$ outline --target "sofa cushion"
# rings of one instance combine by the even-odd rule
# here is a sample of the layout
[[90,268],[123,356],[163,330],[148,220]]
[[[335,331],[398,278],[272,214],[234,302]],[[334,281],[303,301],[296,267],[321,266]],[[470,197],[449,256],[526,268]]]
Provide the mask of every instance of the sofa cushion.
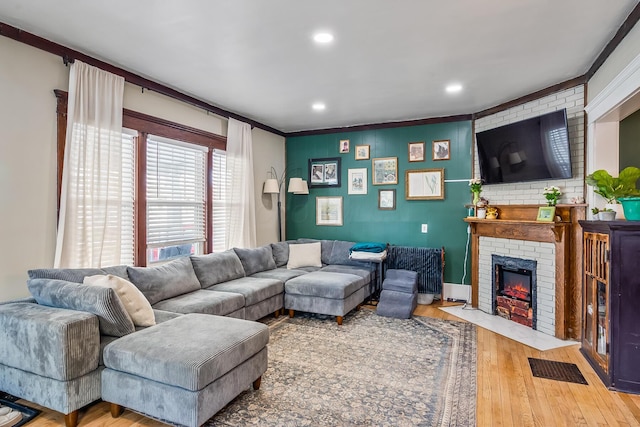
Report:
[[98,268],[44,268],[42,269],[36,269],[28,270],[28,275],[29,279],[34,279],[38,278],[47,279],[54,279],[78,283],[82,283],[84,278],[84,277],[102,274],[105,274],[103,270]]
[[363,287],[365,283],[361,277],[351,274],[318,271],[306,274],[292,279],[285,283],[285,290],[286,294],[312,296],[323,298],[336,299],[344,299]]
[[206,290],[199,290],[161,301],[153,305],[153,309],[185,314],[192,313],[199,313],[225,316],[234,312],[244,307],[245,303],[245,299],[242,295],[237,293],[217,292]]
[[240,248],[233,248],[240,259],[246,276],[248,276],[261,271],[276,269],[276,264],[273,258],[272,250],[270,245],[265,245],[261,247],[252,249]]
[[256,273],[250,276],[252,278],[258,278],[275,279],[280,281],[284,283],[292,278],[308,273],[306,271],[299,269],[276,268],[276,269]]
[[114,275],[103,275],[89,276],[85,277],[83,283],[88,285],[108,287],[116,291],[135,326],[152,326],[156,324],[153,310],[150,304],[138,288],[129,281]]
[[127,271],[127,265],[116,265],[118,266],[102,267],[101,269],[105,274],[109,274],[120,277],[127,280],[130,280]]
[[312,243],[291,244],[289,247],[289,259],[287,265],[287,269],[294,269],[302,267],[322,267],[321,256],[321,242],[316,242]]
[[288,261],[289,253],[289,242],[283,241],[284,242],[271,243],[272,252],[276,267],[281,267],[286,265]]
[[200,283],[195,273],[190,260],[188,257],[183,257],[161,265],[152,267],[128,267],[127,271],[132,283],[142,292],[149,302],[152,305],[162,300],[170,298],[190,292],[201,289]]
[[211,383],[261,351],[269,341],[269,328],[258,322],[198,314],[189,314],[138,332],[129,339],[120,339],[107,345],[104,351],[104,362],[108,368],[127,373],[143,378],[193,391],[201,390]]
[[234,250],[230,249],[226,251],[204,255],[191,256],[191,260],[194,270],[202,288],[206,288],[215,284],[239,278],[244,277],[245,273],[241,262]]
[[84,284],[52,279],[30,279],[27,283],[29,290],[39,304],[47,306],[87,312],[94,314],[98,317],[101,334],[119,337],[132,333],[135,329],[133,323],[115,290],[108,288],[84,285]]
[[338,240],[334,242],[330,258],[329,264],[338,264],[347,265],[351,262],[349,256],[351,247],[355,244],[355,242],[343,241]]
[[271,297],[280,294],[284,292],[284,286],[282,281],[272,279],[260,278],[246,277],[218,284],[206,289],[221,292],[228,292],[243,295],[245,300],[244,305],[249,306],[258,303]]
[[350,265],[346,265],[337,264],[333,265],[329,265],[324,267],[319,271],[328,272],[334,272],[339,273],[352,274],[360,276],[365,280],[365,283],[369,283],[373,278],[374,270],[370,267],[361,267]]

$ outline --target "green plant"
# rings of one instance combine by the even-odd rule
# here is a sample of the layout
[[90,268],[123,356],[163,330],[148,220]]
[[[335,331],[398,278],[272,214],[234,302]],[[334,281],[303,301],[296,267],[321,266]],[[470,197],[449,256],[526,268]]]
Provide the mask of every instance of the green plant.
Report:
[[591,211],[593,215],[597,215],[600,211],[599,208],[595,207],[591,209]]
[[610,173],[602,169],[594,172],[586,177],[586,183],[591,186],[595,187],[594,192],[604,198],[609,203],[616,203],[617,199],[624,197],[640,196],[640,191],[636,187],[636,183],[640,177],[640,168],[630,166],[622,170],[617,178],[612,177]]

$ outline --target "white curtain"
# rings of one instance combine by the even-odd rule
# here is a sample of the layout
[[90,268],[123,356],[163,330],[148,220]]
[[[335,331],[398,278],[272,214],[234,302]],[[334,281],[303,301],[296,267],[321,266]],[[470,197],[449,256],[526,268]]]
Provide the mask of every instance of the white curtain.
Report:
[[55,262],[55,267],[100,267],[119,263],[123,229],[121,219],[123,207],[122,194],[122,119],[124,79],[76,60],[70,67],[66,138]]
[[251,127],[247,124],[234,119],[230,118],[228,124],[226,159],[227,177],[227,185],[226,222],[227,226],[226,233],[226,248],[234,247],[252,248],[256,246],[256,228],[254,182],[253,169],[252,142]]

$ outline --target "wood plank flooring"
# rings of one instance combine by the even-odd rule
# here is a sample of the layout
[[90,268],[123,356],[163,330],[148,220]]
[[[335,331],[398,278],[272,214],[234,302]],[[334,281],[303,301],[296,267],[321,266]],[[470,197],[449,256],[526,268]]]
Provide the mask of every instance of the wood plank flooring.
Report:
[[[489,426],[537,426],[541,427],[568,426],[640,426],[640,396],[609,391],[604,386],[597,375],[579,352],[579,345],[542,352],[521,344],[484,329],[477,327],[477,376],[477,425],[482,427]],[[110,415],[108,403],[100,402],[80,411],[79,426],[95,427],[102,426],[126,427],[131,426],[162,426],[165,425],[127,410],[120,418],[114,419]],[[532,377],[527,357],[532,357],[576,364],[590,385],[575,384]],[[64,426],[64,418],[61,414],[39,407],[44,412],[28,425],[32,427]],[[416,315],[453,320],[459,319],[439,309],[440,302],[427,306],[421,305],[415,310]],[[27,402],[23,402],[32,406],[38,406]]]

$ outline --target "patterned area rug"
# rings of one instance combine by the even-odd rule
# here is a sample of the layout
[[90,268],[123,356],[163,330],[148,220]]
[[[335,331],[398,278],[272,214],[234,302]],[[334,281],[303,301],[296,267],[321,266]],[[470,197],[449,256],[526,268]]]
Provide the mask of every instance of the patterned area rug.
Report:
[[333,317],[297,314],[293,319],[283,318],[270,322],[269,367],[262,379],[260,391],[247,390],[207,422],[207,426],[466,426],[475,426],[476,378],[476,332],[473,324],[418,317],[406,320],[383,318],[366,308],[346,317],[342,326],[338,326]]

